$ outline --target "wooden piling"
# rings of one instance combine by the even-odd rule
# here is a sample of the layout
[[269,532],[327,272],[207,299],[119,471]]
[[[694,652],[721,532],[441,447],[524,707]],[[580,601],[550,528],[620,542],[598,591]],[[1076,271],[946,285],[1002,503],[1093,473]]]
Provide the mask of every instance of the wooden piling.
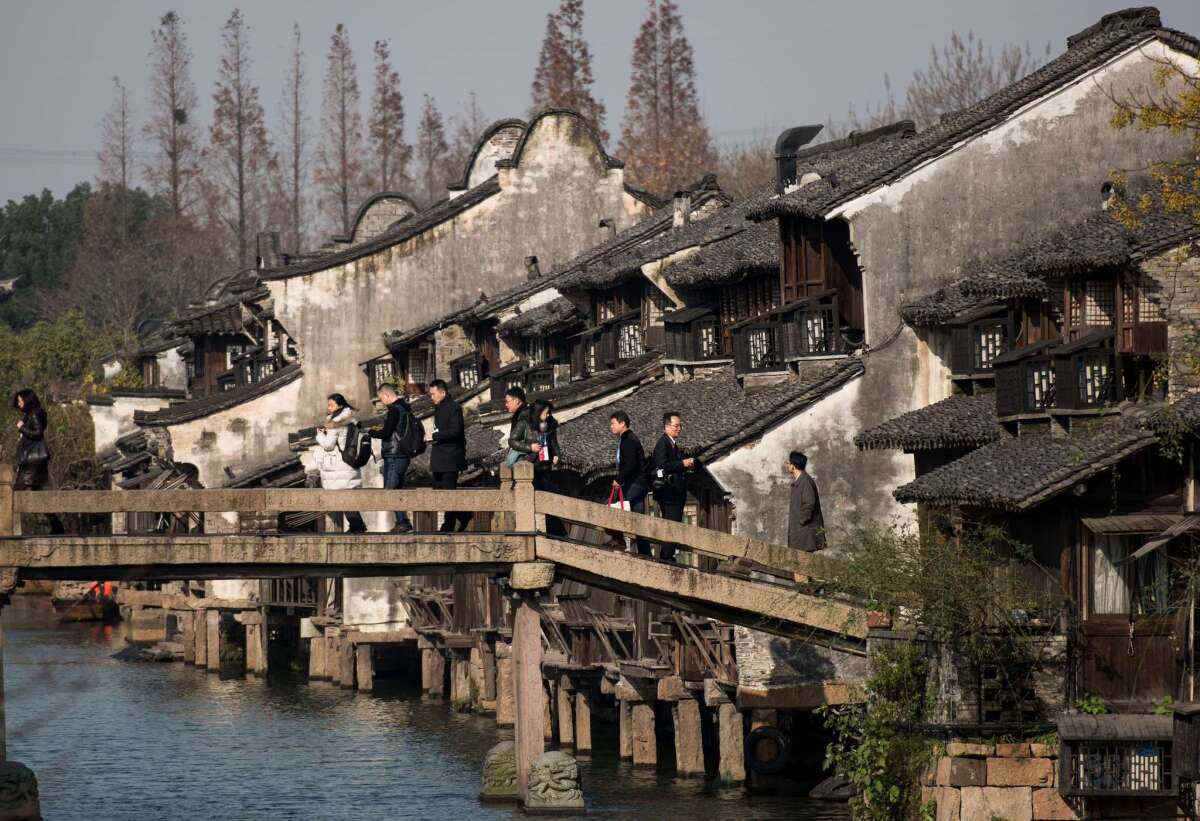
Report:
[[680,699],[673,704],[676,768],[677,774],[683,776],[704,776],[704,763],[701,718],[698,702],[694,699]]
[[576,751],[580,753],[588,753],[592,750],[591,723],[591,705],[588,692],[580,690],[576,692],[574,702],[575,709],[574,718],[575,746]]
[[575,747],[574,724],[573,691],[568,687],[569,683],[565,677],[558,685],[557,700],[558,738],[560,746]]
[[368,644],[355,645],[355,658],[357,685],[358,690],[365,692],[373,692],[374,672],[373,646]]
[[631,709],[632,717],[632,756],[634,764],[640,766],[655,766],[657,762],[657,743],[656,739],[654,706],[649,703],[639,702],[633,704]]
[[220,653],[220,631],[221,611],[214,609],[205,610],[206,622],[206,643],[207,647],[206,660],[206,669],[211,672],[219,672],[221,660]]
[[543,688],[541,671],[542,651],[541,618],[534,594],[521,593],[516,595],[514,603],[512,651],[514,668],[515,698],[515,739],[518,787],[523,801],[528,795],[528,778],[530,765],[544,750],[544,719],[542,699]]
[[624,700],[617,701],[618,709],[619,737],[619,759],[633,759],[632,703]]
[[496,680],[496,721],[499,726],[512,726],[515,716],[513,673],[513,664],[511,654],[511,648],[506,644],[498,643],[496,663],[497,667]]
[[733,785],[744,783],[746,778],[744,742],[744,717],[733,703],[722,703],[717,706],[719,747],[718,779],[723,783]]
[[323,633],[309,640],[309,660],[308,677],[310,681],[323,680],[328,678],[326,667],[326,651],[327,643]]

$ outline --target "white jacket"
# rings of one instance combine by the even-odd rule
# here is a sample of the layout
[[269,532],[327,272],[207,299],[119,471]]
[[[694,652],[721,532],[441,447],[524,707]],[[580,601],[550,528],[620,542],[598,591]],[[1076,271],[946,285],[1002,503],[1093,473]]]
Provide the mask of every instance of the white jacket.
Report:
[[361,470],[347,464],[342,457],[342,452],[345,447],[347,435],[347,425],[355,420],[352,412],[349,408],[345,408],[331,419],[327,418],[323,424],[325,432],[318,431],[316,438],[315,460],[320,473],[322,487],[326,489],[356,489],[362,486]]

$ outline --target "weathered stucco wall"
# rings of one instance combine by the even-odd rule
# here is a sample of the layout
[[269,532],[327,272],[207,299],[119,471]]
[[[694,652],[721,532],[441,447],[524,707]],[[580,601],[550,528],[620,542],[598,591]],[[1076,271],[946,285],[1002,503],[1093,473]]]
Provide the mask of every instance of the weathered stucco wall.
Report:
[[185,361],[176,348],[171,348],[156,355],[159,372],[160,387],[176,390],[186,390],[188,381]]
[[228,465],[237,476],[241,469],[269,459],[281,458],[288,453],[287,433],[299,427],[298,419],[312,425],[324,415],[323,404],[306,407],[299,404],[303,384],[310,378],[306,374],[270,393],[229,409],[167,428],[172,456],[175,461],[194,465],[198,470],[198,480],[207,488],[220,487],[227,479],[224,469]]
[[[826,434],[800,429],[795,440],[812,456],[826,511],[838,514],[851,509],[879,520],[899,512],[891,490],[912,477],[912,457],[896,452],[859,453],[851,441],[856,433],[945,396],[945,340],[921,344],[909,329],[879,351],[900,325],[898,307],[969,271],[974,263],[999,256],[1098,212],[1101,185],[1115,169],[1144,169],[1151,160],[1179,154],[1181,143],[1164,135],[1112,128],[1110,91],[1119,94],[1149,86],[1154,58],[1163,56],[1163,46],[1155,44],[1127,53],[1105,68],[1024,108],[1006,122],[892,183],[845,204],[830,215],[847,218],[863,272],[867,342],[878,349],[868,356],[866,371],[850,394],[838,398],[838,422]],[[751,531],[769,535],[773,528],[752,526]],[[787,451],[772,455],[772,465],[781,463]],[[1195,68],[1196,62],[1171,52]]]
[[133,419],[135,411],[153,411],[168,407],[169,399],[144,397],[113,397],[112,405],[98,404],[88,405],[94,429],[95,452],[99,453],[113,445],[118,437],[130,432],[136,428]]
[[362,632],[382,632],[400,629],[408,625],[408,615],[399,597],[400,586],[408,582],[404,579],[380,578],[348,578],[342,580],[343,590],[343,626],[357,626]]
[[481,291],[493,294],[525,279],[524,257],[535,254],[546,269],[565,261],[603,239],[599,220],[614,219],[621,230],[633,224],[645,208],[625,192],[622,169],[611,169],[580,119],[557,113],[540,119],[531,128],[516,167],[499,169],[501,192],[406,242],[349,263],[308,275],[268,282],[278,318],[298,342],[306,371],[299,408],[318,407],[327,393],[340,390],[355,404],[363,404],[367,382],[357,364],[380,353],[382,331],[412,327],[474,302]]
[[1195,253],[1190,242],[1143,260],[1140,265],[1143,275],[1150,280],[1154,289],[1150,298],[1157,303],[1168,321],[1169,368],[1168,387],[1173,400],[1200,389],[1200,375],[1197,371],[1197,363],[1200,356],[1200,254]]

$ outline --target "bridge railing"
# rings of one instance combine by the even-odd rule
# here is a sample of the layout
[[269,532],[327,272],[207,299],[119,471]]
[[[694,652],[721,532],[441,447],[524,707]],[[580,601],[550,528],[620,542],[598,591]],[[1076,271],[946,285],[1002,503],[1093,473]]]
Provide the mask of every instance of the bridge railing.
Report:
[[301,512],[386,511],[432,512],[456,510],[509,514],[505,528],[509,533],[536,533],[539,513],[592,528],[622,533],[676,546],[721,560],[746,559],[763,566],[805,577],[814,576],[811,555],[759,540],[625,511],[577,498],[532,489],[532,466],[522,461],[511,470],[502,468],[499,488],[444,490],[422,489],[391,490],[375,489],[332,490],[304,488],[12,491],[12,468],[0,466],[0,535],[13,535],[15,518],[22,514],[204,513],[249,514]]

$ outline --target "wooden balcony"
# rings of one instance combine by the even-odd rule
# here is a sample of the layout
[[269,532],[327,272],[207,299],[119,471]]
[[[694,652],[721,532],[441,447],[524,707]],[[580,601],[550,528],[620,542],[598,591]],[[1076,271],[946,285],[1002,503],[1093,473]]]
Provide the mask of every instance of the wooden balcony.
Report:
[[827,290],[731,326],[735,369],[740,374],[787,369],[788,364],[804,358],[838,355],[845,352],[839,324],[838,295],[836,290]]

